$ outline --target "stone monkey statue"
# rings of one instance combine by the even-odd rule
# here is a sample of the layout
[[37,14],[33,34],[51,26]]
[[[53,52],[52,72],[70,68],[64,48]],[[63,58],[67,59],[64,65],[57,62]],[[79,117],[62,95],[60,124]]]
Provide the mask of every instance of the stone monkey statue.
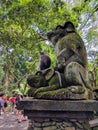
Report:
[[65,26],[58,25],[54,31],[47,34],[48,39],[52,42],[55,47],[56,57],[57,55],[57,63],[59,68],[65,67],[66,65],[72,61],[78,62],[80,64],[86,68],[87,64],[87,56],[86,51],[83,40],[82,40],[80,36],[76,33],[75,28],[72,22],[67,22],[63,25]]
[[60,73],[59,72],[54,70],[55,69],[48,68],[50,69],[46,69],[44,70],[38,71],[33,75],[29,75],[27,79],[27,82],[30,87],[31,87],[28,92],[28,95],[31,96],[35,96],[36,98],[36,95],[38,99],[38,96],[40,99],[40,94],[39,96],[37,95],[35,94],[42,92],[43,92],[46,94],[41,97],[46,98],[48,98],[47,91],[52,91],[56,89],[62,88],[65,84],[64,75]]
[[[87,56],[86,49],[84,43],[82,39],[76,31],[74,26],[72,22],[68,21],[69,22],[64,22],[66,23],[62,26],[63,25],[58,25],[54,31],[48,33],[47,36],[48,40],[51,41],[55,48],[55,50],[57,58],[57,66],[58,70],[63,73],[64,73],[66,82],[71,85],[73,84],[81,85],[85,86],[89,88],[88,82],[87,65]],[[59,70],[64,70],[62,71]]]
[[[58,25],[55,29],[54,31],[48,33],[47,36],[48,40],[51,41],[54,46],[56,54],[57,60],[57,66],[58,71],[54,69],[54,71],[51,70],[53,69],[45,69],[47,68],[51,67],[50,66],[42,68],[40,67],[42,73],[48,72],[50,73],[46,73],[45,77],[42,78],[40,75],[36,75],[38,76],[38,79],[37,79],[35,74],[34,77],[29,78],[29,83],[32,88],[33,92],[34,85],[36,88],[34,95],[35,98],[54,99],[93,99],[93,94],[91,89],[88,83],[87,64],[87,58],[86,49],[84,45],[84,43],[81,37],[78,35],[72,22],[68,21],[63,25]],[[50,71],[51,72],[54,72],[51,79],[46,81],[49,81],[44,83],[43,84],[42,80],[45,81],[45,79],[51,75]],[[60,81],[63,81],[62,85],[59,85]],[[61,75],[61,79],[59,78]],[[35,80],[35,85],[34,83]],[[39,83],[40,85],[37,84]],[[45,84],[48,83],[47,85]],[[42,66],[43,67],[43,63]],[[59,76],[58,74],[59,72]],[[41,78],[41,82],[40,80]],[[39,89],[38,87],[39,85]]]
[[63,43],[61,45],[60,43],[59,49],[60,53],[59,52],[58,58],[58,60],[60,56],[61,57],[60,55],[63,55],[64,56],[63,54],[65,53],[65,57],[64,59],[66,63],[66,65],[72,61],[79,62],[77,63],[81,64],[85,69],[87,65],[87,56],[86,49],[84,43],[82,39],[77,33],[75,30],[75,28],[73,24],[74,23],[68,22],[67,21],[64,25],[64,29],[66,30],[66,40],[64,37],[61,42]]
[[49,68],[51,64],[51,58],[43,52],[40,52],[39,57],[40,55],[40,62],[39,69],[42,70]]

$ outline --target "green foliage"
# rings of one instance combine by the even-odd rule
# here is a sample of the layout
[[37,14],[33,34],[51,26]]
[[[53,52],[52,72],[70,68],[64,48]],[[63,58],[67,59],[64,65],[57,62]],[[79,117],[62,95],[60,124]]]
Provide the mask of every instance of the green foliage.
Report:
[[2,63],[0,66],[0,85],[2,82],[4,74],[2,66]]
[[[97,46],[97,26],[96,22],[98,17],[97,13],[98,9],[97,0],[90,0],[86,1],[82,0],[69,0],[71,1],[65,0],[13,0],[1,0],[0,3],[0,56],[1,54],[0,61],[0,83],[1,87],[4,83],[3,82],[5,78],[6,80],[5,81],[9,80],[9,82],[8,86],[10,86],[10,84],[14,84],[18,84],[20,80],[22,80],[25,75],[31,73],[35,73],[38,68],[39,59],[38,54],[41,50],[44,50],[46,54],[47,54],[51,57],[52,61],[52,67],[54,67],[56,63],[56,59],[54,49],[50,42],[48,44],[46,35],[48,31],[50,31],[55,28],[58,24],[64,24],[67,20],[71,20],[75,25],[76,26],[79,33],[84,34],[83,37],[87,42],[88,40],[88,49],[89,47],[90,49],[91,45]],[[5,76],[7,71],[8,73],[8,80]],[[85,29],[89,31],[84,33],[83,33]],[[4,70],[4,66],[6,66],[6,71]],[[14,87],[16,88],[18,86],[17,85]]]
[[19,87],[19,88],[13,90],[13,92],[21,95],[27,94],[28,90],[28,88],[27,84],[25,84],[21,83]]
[[89,71],[90,71],[91,83],[92,86],[95,90],[97,88],[98,90],[98,51],[90,51],[89,54],[91,55],[91,59],[88,65]]

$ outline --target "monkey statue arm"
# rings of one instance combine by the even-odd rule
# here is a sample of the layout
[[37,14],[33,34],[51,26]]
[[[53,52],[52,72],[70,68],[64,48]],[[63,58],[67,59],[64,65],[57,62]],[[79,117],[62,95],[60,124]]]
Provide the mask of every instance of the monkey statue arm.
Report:
[[57,62],[58,60],[57,64],[58,68],[61,68],[66,65],[67,60],[75,53],[70,49],[68,48],[64,48],[59,54],[57,57]]
[[77,62],[83,66],[84,66],[83,62],[79,56],[77,48],[75,51],[72,47],[71,49],[69,48],[64,48],[59,54],[57,57],[58,63],[57,64],[58,68],[60,68],[65,67],[68,63],[73,62],[71,61]]

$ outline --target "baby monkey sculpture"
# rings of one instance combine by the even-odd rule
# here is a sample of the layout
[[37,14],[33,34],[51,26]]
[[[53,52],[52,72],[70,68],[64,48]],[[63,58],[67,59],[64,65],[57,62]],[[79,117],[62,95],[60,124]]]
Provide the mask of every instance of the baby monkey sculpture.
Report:
[[48,33],[47,36],[48,40],[53,44],[55,49],[57,60],[57,66],[53,69],[46,69],[38,72],[34,75],[29,76],[27,80],[27,82],[31,87],[30,91],[29,89],[29,94],[30,96],[34,96],[35,98],[52,99],[93,99],[93,93],[91,88],[89,84],[88,74],[87,69],[87,58],[86,49],[84,45],[84,43],[80,36],[78,35],[72,22],[68,21],[62,26],[63,25],[58,25],[55,29],[54,31]]

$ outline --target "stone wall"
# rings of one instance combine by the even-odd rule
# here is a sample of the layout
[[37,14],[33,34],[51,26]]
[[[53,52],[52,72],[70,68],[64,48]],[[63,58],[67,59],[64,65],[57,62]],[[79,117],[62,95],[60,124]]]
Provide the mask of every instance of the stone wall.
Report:
[[73,119],[69,120],[70,119],[52,119],[46,118],[48,119],[34,119],[30,120],[29,125],[29,126],[28,130],[91,130],[89,127],[88,121],[82,120],[81,121]]

